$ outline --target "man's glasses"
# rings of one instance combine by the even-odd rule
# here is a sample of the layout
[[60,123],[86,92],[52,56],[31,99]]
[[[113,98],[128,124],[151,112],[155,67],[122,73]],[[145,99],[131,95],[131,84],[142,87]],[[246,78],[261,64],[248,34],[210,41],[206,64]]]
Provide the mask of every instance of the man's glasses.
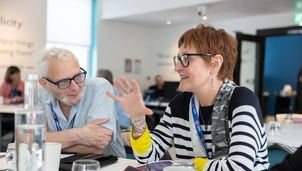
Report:
[[53,81],[45,77],[42,78],[46,79],[49,82],[58,86],[58,88],[62,90],[66,89],[71,86],[71,81],[74,80],[75,82],[75,83],[79,84],[85,81],[86,77],[87,71],[86,71],[82,68],[80,66],[80,68],[83,72],[80,73],[75,75],[75,76],[71,78],[67,78],[60,80],[56,82]]
[[181,56],[175,56],[173,57],[174,65],[175,66],[177,65],[178,61],[180,61],[183,67],[188,67],[190,62],[190,56],[197,56],[208,57],[212,55],[210,54],[184,54]]

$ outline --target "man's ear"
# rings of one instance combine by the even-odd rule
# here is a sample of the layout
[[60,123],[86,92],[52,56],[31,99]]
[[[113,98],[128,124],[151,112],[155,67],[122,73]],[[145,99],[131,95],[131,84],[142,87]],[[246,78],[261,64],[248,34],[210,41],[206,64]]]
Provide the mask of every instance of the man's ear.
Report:
[[48,81],[43,78],[39,78],[39,83],[47,92],[51,92],[50,91],[47,85],[48,83],[46,82]]
[[213,56],[211,60],[212,66],[213,67],[212,70],[213,68],[212,72],[214,73],[218,73],[222,65],[223,61],[223,57],[219,54],[218,54],[214,56]]

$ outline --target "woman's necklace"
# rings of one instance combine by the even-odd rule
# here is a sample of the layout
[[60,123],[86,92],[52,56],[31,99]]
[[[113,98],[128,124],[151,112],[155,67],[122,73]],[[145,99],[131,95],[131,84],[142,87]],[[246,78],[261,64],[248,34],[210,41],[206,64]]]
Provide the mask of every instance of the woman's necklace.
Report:
[[211,114],[208,120],[208,121],[207,125],[204,120],[203,116],[201,112],[201,106],[199,106],[199,114],[203,124],[205,127],[205,131],[208,131],[208,127],[212,119],[213,111]]

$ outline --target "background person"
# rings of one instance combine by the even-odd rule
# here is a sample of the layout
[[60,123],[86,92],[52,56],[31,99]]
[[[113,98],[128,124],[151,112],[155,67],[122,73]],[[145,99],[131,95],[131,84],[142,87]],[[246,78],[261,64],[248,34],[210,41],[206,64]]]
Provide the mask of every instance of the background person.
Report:
[[164,89],[164,80],[162,76],[160,75],[156,75],[155,78],[155,82],[156,84],[149,87],[149,90],[154,90],[153,97],[151,97],[155,100],[157,100],[161,98],[163,99],[165,98]]
[[[121,129],[129,129],[131,123],[129,115],[125,112],[121,105],[116,101],[115,102],[115,106]],[[110,70],[106,69],[99,69],[97,72],[97,77],[102,77],[109,81],[112,85],[113,85],[113,76]],[[117,89],[113,86],[113,90],[114,90],[114,94],[118,96],[120,95]]]
[[[3,104],[20,104],[24,102],[24,83],[21,79],[21,73],[20,69],[16,66],[11,66],[7,68],[5,75],[4,82],[3,81],[0,87],[0,96],[2,96],[4,100],[3,99]],[[12,115],[5,115],[3,116],[2,117],[2,131],[1,135],[5,135],[10,139],[9,143],[14,141],[14,116]]]
[[267,170],[269,166],[268,160],[267,141],[264,125],[262,119],[262,114],[258,98],[252,91],[245,87],[238,87],[232,81],[233,71],[236,63],[237,53],[237,41],[222,29],[216,29],[210,26],[200,24],[196,27],[185,32],[180,38],[178,42],[178,55],[173,58],[175,67],[174,69],[179,75],[180,79],[179,90],[182,92],[170,101],[163,117],[160,122],[150,134],[145,121],[145,114],[152,114],[151,110],[145,107],[139,86],[133,78],[129,83],[124,76],[120,78],[121,84],[117,81],[113,81],[122,96],[120,97],[115,95],[107,91],[107,95],[120,102],[126,112],[130,115],[132,123],[131,142],[132,147],[137,160],[142,163],[150,162],[159,160],[170,147],[175,146],[176,159],[193,159],[197,167],[197,170],[252,170],[256,171],[261,170]]
[[58,142],[62,144],[62,151],[68,152],[85,153],[97,153],[112,154],[119,157],[125,157],[125,151],[122,142],[119,125],[115,110],[114,101],[105,95],[106,90],[113,93],[112,85],[106,80],[102,78],[94,78],[86,79],[87,72],[79,66],[78,60],[74,54],[66,49],[56,48],[50,48],[41,55],[38,61],[38,70],[40,77],[39,82],[41,86],[39,90],[39,106],[46,111],[47,123],[46,141],[51,142]]
[[0,97],[1,95],[4,99],[4,104],[12,104],[23,103],[24,101],[24,83],[25,82],[21,81],[21,73],[20,69],[16,66],[11,66],[9,67],[8,67],[6,72],[4,82],[1,84],[0,89]]

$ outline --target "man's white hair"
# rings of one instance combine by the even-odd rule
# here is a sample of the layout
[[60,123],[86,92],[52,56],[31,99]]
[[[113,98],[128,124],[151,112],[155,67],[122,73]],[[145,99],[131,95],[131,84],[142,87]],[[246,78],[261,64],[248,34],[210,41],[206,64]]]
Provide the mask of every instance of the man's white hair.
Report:
[[46,77],[48,72],[49,64],[50,59],[55,58],[56,58],[63,61],[70,58],[74,58],[77,62],[79,62],[78,58],[70,51],[66,49],[54,47],[47,49],[38,57],[37,64],[37,69],[38,75],[42,77]]

